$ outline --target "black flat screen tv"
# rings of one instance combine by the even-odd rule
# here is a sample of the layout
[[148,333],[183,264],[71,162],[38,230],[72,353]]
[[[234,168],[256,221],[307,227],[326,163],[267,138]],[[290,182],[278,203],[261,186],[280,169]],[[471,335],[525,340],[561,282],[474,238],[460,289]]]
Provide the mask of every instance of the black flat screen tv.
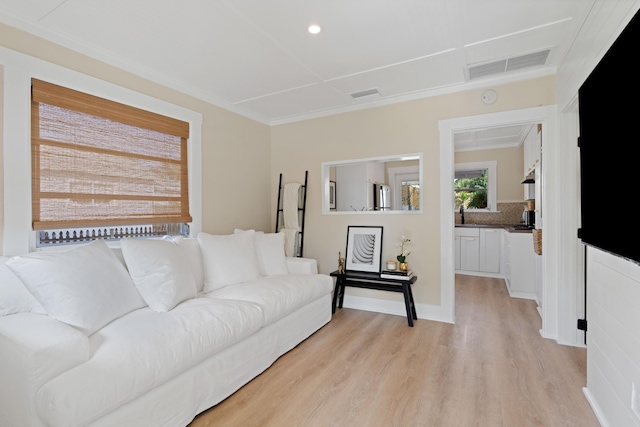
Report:
[[579,236],[583,243],[640,263],[640,244],[636,238],[640,233],[640,210],[636,208],[640,203],[640,146],[640,68],[636,65],[640,48],[640,12],[637,12],[579,89],[579,132],[581,211],[581,225]]

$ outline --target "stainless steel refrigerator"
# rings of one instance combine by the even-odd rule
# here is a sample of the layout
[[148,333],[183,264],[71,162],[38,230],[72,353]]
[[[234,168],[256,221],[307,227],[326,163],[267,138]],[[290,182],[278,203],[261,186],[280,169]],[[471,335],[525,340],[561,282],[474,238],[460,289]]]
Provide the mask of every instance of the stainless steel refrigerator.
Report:
[[391,210],[391,191],[389,185],[379,184],[373,184],[373,198],[374,204],[373,208],[377,211],[382,211]]

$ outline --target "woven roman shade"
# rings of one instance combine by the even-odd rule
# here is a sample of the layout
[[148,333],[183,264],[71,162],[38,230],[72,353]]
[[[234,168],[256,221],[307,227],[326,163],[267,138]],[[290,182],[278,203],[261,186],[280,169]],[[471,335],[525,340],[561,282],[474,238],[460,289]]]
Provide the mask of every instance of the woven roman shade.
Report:
[[191,222],[188,193],[187,142],[189,135],[189,124],[185,122],[38,80],[32,78],[32,200],[33,230],[41,230],[59,228],[89,227]]

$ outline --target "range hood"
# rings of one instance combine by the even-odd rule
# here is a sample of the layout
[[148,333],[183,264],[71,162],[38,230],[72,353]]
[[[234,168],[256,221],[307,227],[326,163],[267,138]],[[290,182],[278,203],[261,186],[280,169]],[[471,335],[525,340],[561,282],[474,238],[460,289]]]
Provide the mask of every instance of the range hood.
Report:
[[528,184],[535,183],[535,174],[533,173],[529,173],[522,182],[522,184]]

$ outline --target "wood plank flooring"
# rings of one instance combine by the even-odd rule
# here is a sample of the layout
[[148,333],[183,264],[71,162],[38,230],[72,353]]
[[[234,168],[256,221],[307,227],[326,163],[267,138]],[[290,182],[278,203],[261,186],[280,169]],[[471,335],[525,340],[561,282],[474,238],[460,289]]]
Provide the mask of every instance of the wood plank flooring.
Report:
[[189,427],[231,426],[290,427],[364,426],[368,427],[413,426],[463,427],[468,426],[572,426],[586,427],[599,425],[582,392],[586,382],[586,349],[558,345],[540,336],[541,322],[534,301],[510,298],[503,280],[459,275],[456,279],[456,325],[418,319],[413,328],[408,327],[406,317],[348,309],[338,309],[331,322],[281,358],[265,372],[223,402],[198,416]]

